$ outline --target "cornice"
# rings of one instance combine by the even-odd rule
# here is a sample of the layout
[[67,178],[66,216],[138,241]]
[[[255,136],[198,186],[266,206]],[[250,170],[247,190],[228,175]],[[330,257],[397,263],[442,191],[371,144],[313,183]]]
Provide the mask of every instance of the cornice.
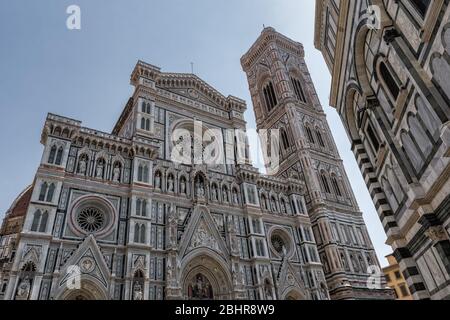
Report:
[[241,61],[241,65],[246,73],[264,52],[268,48],[271,43],[276,43],[276,45],[287,50],[294,54],[303,58],[304,56],[304,49],[302,44],[294,41],[279,33],[272,27],[267,27],[263,29],[261,34],[255,42],[246,53],[242,56]]

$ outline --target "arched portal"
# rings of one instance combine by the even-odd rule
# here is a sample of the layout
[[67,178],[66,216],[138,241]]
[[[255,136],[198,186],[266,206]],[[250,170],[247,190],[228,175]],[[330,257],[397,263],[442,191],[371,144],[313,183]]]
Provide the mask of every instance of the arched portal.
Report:
[[66,283],[61,287],[55,296],[57,300],[109,300],[105,289],[99,284],[89,279],[82,277],[79,284],[75,284],[69,285]]
[[306,298],[299,290],[295,288],[291,288],[284,291],[286,292],[283,297],[283,300],[306,300]]
[[189,254],[182,265],[183,265],[182,280],[183,298],[189,300],[219,300],[232,299],[232,288],[230,275],[223,261],[219,261],[220,257],[215,256],[215,254],[203,249],[197,251],[194,255]]

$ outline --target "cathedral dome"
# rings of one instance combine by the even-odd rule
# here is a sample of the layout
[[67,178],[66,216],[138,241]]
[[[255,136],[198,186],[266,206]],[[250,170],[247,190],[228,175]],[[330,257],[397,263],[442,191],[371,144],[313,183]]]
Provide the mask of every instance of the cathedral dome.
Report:
[[27,211],[33,190],[32,185],[29,186],[23,190],[14,201],[9,209],[6,213],[5,218],[11,218],[25,216]]

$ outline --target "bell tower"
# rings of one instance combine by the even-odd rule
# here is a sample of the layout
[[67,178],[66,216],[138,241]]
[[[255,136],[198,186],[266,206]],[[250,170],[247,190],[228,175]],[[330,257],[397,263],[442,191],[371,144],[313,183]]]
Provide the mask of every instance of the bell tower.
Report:
[[375,293],[364,284],[365,289],[361,290],[361,278],[367,279],[370,275],[368,271],[370,266],[379,266],[361,214],[359,210],[327,122],[326,116],[320,103],[305,62],[303,45],[290,39],[269,27],[264,29],[258,39],[241,59],[241,64],[247,76],[258,130],[265,129],[278,129],[280,133],[280,159],[279,170],[274,174],[285,179],[295,178],[303,181],[307,189],[305,197],[309,216],[312,222],[315,239],[317,243],[329,290],[332,299],[349,299],[367,297]]

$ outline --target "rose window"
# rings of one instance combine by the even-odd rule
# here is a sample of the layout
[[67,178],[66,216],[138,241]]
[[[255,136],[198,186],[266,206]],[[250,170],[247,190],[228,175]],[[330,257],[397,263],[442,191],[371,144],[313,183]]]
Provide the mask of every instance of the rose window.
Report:
[[97,232],[104,227],[105,221],[105,216],[103,212],[96,208],[92,207],[87,207],[80,211],[77,217],[77,222],[80,228],[85,231],[91,233]]
[[280,236],[276,234],[271,237],[271,242],[273,247],[278,253],[282,253],[283,252],[283,248],[286,248],[286,245],[284,241],[281,236]]

